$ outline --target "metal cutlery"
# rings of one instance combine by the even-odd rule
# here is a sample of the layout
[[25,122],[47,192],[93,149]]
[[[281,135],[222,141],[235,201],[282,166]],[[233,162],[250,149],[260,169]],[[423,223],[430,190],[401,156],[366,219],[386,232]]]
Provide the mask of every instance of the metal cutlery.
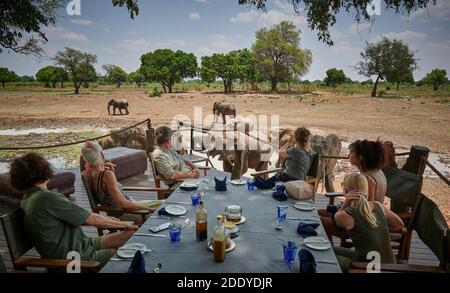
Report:
[[187,217],[183,216],[153,216],[155,217],[151,217],[151,219],[170,219],[168,220],[177,219],[184,219]]
[[140,250],[142,252],[150,252],[153,250],[149,249],[145,249],[129,248],[120,248],[117,250],[122,251],[135,251]]
[[142,236],[157,237],[166,238],[169,236],[161,234],[157,234],[141,233],[135,233],[134,236]]
[[132,261],[132,259],[117,258],[110,258],[110,261]]
[[192,204],[188,202],[178,201],[166,201],[165,204],[179,204],[186,205],[190,205]]

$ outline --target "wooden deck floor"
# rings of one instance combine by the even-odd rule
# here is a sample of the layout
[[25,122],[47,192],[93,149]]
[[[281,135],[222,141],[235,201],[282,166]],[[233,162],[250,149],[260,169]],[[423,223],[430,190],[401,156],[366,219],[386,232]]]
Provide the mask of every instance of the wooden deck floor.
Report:
[[[428,249],[418,237],[416,233],[414,232],[412,240],[409,263],[411,264],[426,265],[438,265],[438,261],[434,254]],[[80,172],[78,169],[70,169],[66,171],[72,172],[76,175],[75,188],[75,193],[71,195],[71,200],[75,203],[89,210],[91,209],[83,186],[81,181]],[[149,171],[141,175],[129,178],[121,181],[124,186],[154,187],[153,177],[150,169]],[[8,270],[12,270],[12,263],[11,263],[5,238],[2,228],[0,226],[0,253]],[[127,193],[137,200],[156,199],[156,193],[131,192]],[[327,204],[327,199],[322,195],[316,195],[316,206],[319,208],[324,208]],[[87,236],[97,236],[97,229],[90,227],[84,227],[83,230]],[[0,206],[0,214],[7,212],[8,208]],[[30,251],[29,256],[36,255],[38,254],[34,251]]]

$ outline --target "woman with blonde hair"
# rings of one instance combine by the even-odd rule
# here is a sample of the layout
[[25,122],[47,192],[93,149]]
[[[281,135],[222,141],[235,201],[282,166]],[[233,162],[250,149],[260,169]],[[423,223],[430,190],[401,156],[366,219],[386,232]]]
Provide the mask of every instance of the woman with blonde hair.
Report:
[[[159,200],[153,200],[135,201],[124,193],[121,185],[117,180],[113,170],[114,165],[105,161],[102,148],[98,143],[89,141],[84,144],[81,152],[86,164],[86,168],[83,173],[89,180],[92,190],[100,203],[106,207],[119,208],[131,210],[140,210],[147,209],[153,212],[157,208],[165,201]],[[141,215],[108,213],[109,216],[117,217],[123,221],[133,221],[138,224],[141,224],[142,220]]]
[[332,218],[333,224],[336,229],[344,229],[352,240],[354,247],[354,251],[346,248],[338,247],[334,248],[337,257],[343,271],[347,272],[353,260],[366,261],[369,253],[374,251],[379,253],[381,263],[395,263],[396,261],[390,243],[390,230],[400,230],[403,226],[403,222],[397,215],[376,201],[368,201],[368,184],[365,176],[357,173],[351,173],[344,177],[343,185],[345,200],[339,210]]

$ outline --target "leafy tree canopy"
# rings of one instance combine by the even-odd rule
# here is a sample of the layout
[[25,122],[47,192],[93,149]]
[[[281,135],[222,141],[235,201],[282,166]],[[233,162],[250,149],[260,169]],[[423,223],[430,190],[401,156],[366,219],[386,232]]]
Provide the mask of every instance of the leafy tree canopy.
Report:
[[[317,32],[319,39],[329,45],[333,45],[329,30],[336,22],[338,14],[344,11],[348,13],[351,11],[355,11],[355,19],[358,23],[362,21],[374,21],[374,16],[368,13],[373,5],[371,0],[310,0],[291,0],[295,13],[303,13],[299,10],[303,10],[306,16],[306,20],[310,29]],[[436,0],[381,0],[384,2],[386,9],[392,10],[397,13],[407,16],[419,9],[425,8],[430,4],[436,5]],[[265,10],[266,6],[267,0],[238,0],[239,5],[248,5],[253,6],[259,9]]]

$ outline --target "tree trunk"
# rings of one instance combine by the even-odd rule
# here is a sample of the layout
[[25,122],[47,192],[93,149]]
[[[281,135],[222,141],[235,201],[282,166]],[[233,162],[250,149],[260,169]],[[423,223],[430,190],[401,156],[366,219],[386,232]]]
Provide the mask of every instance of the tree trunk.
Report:
[[372,89],[371,97],[376,97],[378,83],[380,78],[380,75],[378,75],[376,80],[374,84],[373,91]]
[[75,94],[79,94],[79,90],[81,85],[81,82],[80,84],[74,83],[75,93]]
[[434,91],[438,90],[438,86],[437,83],[433,83],[433,91]]
[[227,83],[224,79],[223,81],[224,87],[224,93],[227,93],[228,91]]
[[398,81],[397,84],[396,90],[398,91],[399,89],[400,81]]
[[272,78],[271,81],[271,90],[273,91],[277,91],[277,84],[278,82],[276,78]]
[[52,84],[52,88],[56,88],[56,82],[53,82]]
[[121,83],[119,81],[117,84],[118,89],[119,88],[121,87]]
[[173,87],[172,83],[168,83],[168,89],[169,93],[172,93]]
[[84,82],[84,88],[88,88],[89,86],[88,82]]
[[5,88],[5,82],[2,82],[2,87]]
[[165,86],[164,82],[161,83],[163,88],[164,93],[167,93],[166,84]]
[[138,82],[136,83],[139,88],[141,87],[141,84]]
[[64,88],[64,82],[59,83],[61,84],[61,88]]
[[227,92],[230,93],[232,92],[232,81],[229,81],[227,84]]

